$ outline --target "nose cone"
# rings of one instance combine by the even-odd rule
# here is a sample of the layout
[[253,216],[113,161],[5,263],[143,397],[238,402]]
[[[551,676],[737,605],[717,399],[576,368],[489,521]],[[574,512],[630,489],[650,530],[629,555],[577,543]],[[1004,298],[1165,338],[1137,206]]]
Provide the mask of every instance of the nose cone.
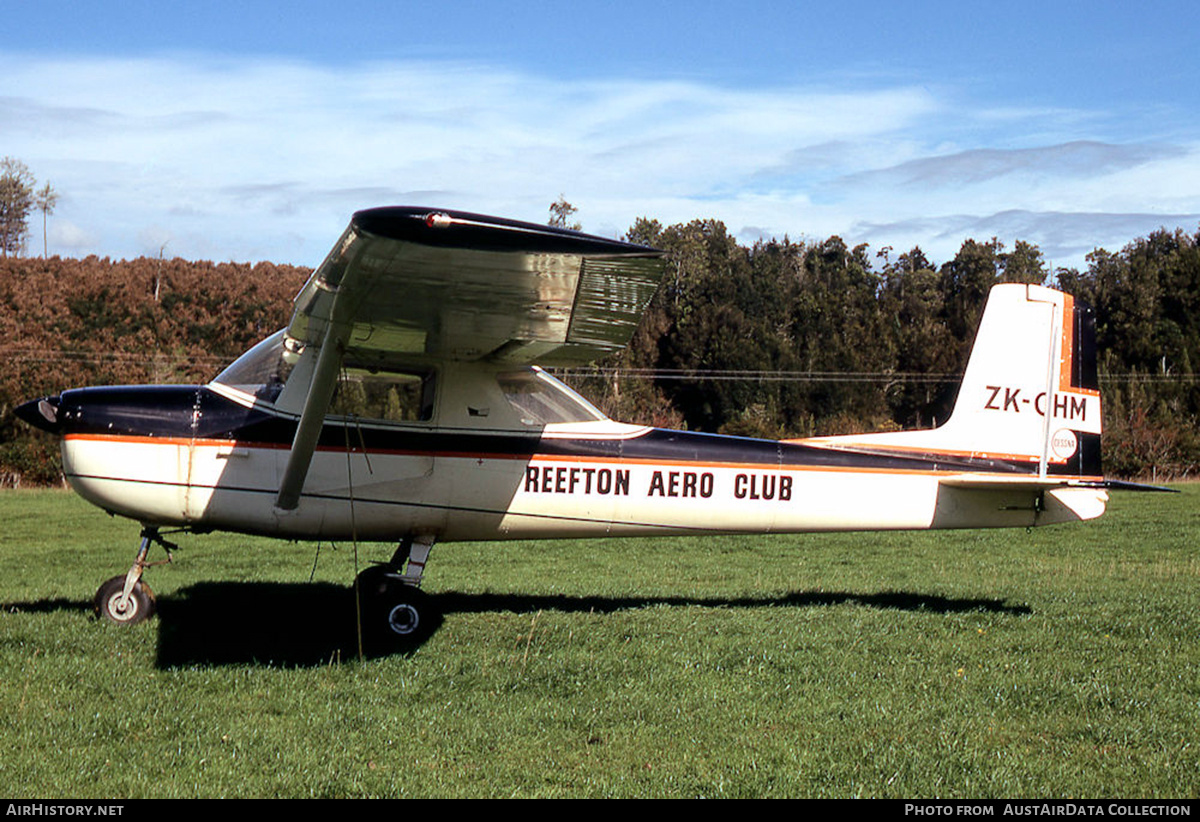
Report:
[[29,401],[15,408],[14,412],[19,418],[36,427],[54,434],[60,433],[62,426],[59,413],[60,397],[56,395]]

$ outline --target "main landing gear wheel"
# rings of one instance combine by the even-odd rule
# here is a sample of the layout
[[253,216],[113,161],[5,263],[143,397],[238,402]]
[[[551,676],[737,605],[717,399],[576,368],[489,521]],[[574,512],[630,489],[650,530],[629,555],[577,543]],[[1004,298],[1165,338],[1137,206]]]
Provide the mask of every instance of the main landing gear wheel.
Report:
[[155,610],[155,597],[150,587],[140,580],[134,585],[126,603],[122,603],[124,588],[127,578],[125,574],[107,580],[97,591],[93,605],[96,615],[100,618],[113,623],[128,625],[139,623],[151,617]]
[[384,626],[387,632],[396,642],[405,643],[427,637],[427,627],[434,615],[434,610],[428,596],[418,589],[407,586],[402,586],[382,603],[381,613],[384,618]]
[[411,584],[402,582],[382,567],[368,569],[360,574],[358,580],[363,634],[372,652],[384,653],[413,651],[432,635],[440,623],[441,615],[431,597]]

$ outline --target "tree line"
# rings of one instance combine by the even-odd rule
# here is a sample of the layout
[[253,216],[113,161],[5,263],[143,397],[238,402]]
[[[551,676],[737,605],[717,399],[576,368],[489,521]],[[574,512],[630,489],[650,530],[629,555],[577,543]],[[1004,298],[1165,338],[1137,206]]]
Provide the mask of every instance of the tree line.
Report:
[[[1189,477],[1200,464],[1200,391],[1194,369],[1200,365],[1200,234],[1162,229],[1115,252],[1096,250],[1083,269],[1049,269],[1035,244],[966,240],[952,260],[937,265],[917,247],[906,252],[847,245],[839,236],[805,243],[782,239],[740,244],[718,220],[700,220],[667,226],[643,217],[625,237],[669,253],[663,283],[626,351],[590,366],[565,370],[560,374],[616,419],[745,436],[792,437],[935,426],[949,414],[987,293],[999,282],[1045,282],[1095,307],[1105,414],[1105,469],[1114,477]],[[117,261],[96,258],[2,259],[0,272],[0,484],[59,483],[61,474],[56,441],[14,419],[13,407],[26,400],[84,384],[205,382],[250,345],[288,322],[293,297],[312,270],[296,266],[199,262],[145,258]],[[566,222],[574,208],[561,199],[551,217]]]

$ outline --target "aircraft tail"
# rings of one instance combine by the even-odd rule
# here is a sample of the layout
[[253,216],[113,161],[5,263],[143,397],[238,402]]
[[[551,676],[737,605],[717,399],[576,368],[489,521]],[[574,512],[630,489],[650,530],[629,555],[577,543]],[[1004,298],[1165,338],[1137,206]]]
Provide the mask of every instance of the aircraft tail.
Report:
[[1097,376],[1094,314],[1090,308],[1077,303],[1070,295],[1038,285],[1001,284],[991,290],[950,420],[938,429],[815,439],[807,442],[839,447],[962,457],[1025,468],[1019,473],[1043,480],[1102,482],[1100,439],[1102,427],[1101,403]]
[[1039,476],[1066,476],[1101,480],[1101,450],[1102,414],[1097,372],[1094,312],[1064,293],[1036,285],[1006,284],[992,288],[951,418],[940,431],[946,447],[988,452],[999,460],[1037,462]]

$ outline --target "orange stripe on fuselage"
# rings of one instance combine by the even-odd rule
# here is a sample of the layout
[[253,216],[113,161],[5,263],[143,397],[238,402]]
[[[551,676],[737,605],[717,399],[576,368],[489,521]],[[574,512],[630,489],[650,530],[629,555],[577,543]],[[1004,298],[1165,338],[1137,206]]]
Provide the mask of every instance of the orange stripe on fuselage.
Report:
[[[968,473],[974,476],[1018,478],[1024,475],[1002,472],[966,471],[959,469],[916,469],[789,464],[774,462],[749,462],[642,458],[546,454],[507,454],[491,452],[407,451],[375,449],[365,451],[369,454],[400,456],[420,456],[445,459],[484,460],[508,460],[534,462],[591,463],[648,466],[688,467],[805,472],[856,473],[923,476],[938,475],[954,476]],[[209,448],[230,447],[267,450],[290,450],[288,444],[252,443],[230,440],[195,440],[182,438],[95,434],[70,434],[63,438],[69,440]],[[935,451],[910,449],[933,458],[940,456],[969,456],[1029,462],[1036,462],[1041,458],[1028,455],[1003,455],[977,452]],[[886,456],[888,451],[904,452],[909,449],[902,447],[875,448],[862,456]],[[345,448],[323,447],[316,450],[343,454]],[[363,452],[361,448],[351,448],[351,453]],[[803,443],[803,440],[787,440],[782,442]]]
[[[1011,454],[977,450],[935,449],[919,446],[909,446],[890,444],[885,445],[858,441],[846,440],[834,443],[819,437],[781,440],[785,443],[803,445],[847,453],[861,453],[865,455],[885,456],[892,453],[902,456],[917,455],[933,457],[958,457],[996,459],[1018,462],[1040,462],[1042,456],[1027,454]],[[1067,459],[1055,458],[1050,461],[1055,464],[1065,464]]]

